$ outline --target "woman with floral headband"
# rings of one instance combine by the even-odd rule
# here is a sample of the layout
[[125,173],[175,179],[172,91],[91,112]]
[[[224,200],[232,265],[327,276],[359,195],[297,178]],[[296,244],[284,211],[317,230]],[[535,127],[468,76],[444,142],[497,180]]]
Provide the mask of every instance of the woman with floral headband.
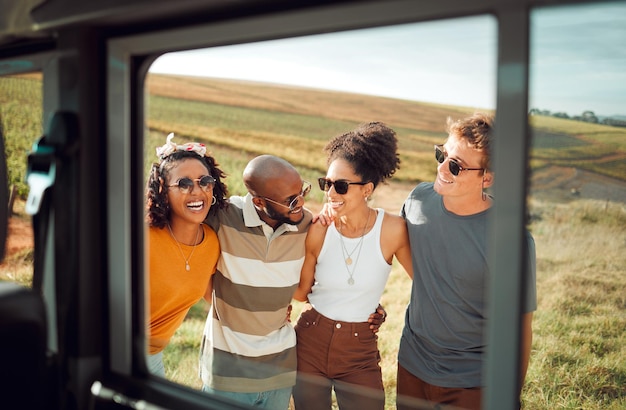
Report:
[[211,294],[211,281],[220,253],[219,243],[215,232],[208,226],[202,223],[210,212],[214,213],[227,205],[227,187],[221,181],[225,175],[211,155],[207,154],[205,145],[198,143],[175,144],[172,140],[175,134],[169,134],[165,145],[156,149],[159,162],[152,165],[146,193],[146,219],[148,226],[150,305],[149,341],[147,362],[150,373],[165,377],[162,353],[171,338],[184,319],[189,309],[203,297]]

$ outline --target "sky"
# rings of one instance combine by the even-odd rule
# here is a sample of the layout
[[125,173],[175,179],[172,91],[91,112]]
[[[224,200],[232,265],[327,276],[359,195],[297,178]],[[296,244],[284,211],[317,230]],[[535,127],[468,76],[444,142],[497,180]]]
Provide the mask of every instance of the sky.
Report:
[[534,107],[566,112],[571,115],[581,113],[585,110],[592,110],[598,115],[626,115],[626,0],[618,3],[601,3],[600,5],[563,8],[550,8],[534,13],[531,17],[531,42],[530,99]]
[[[463,106],[478,109],[495,109],[496,94],[497,22],[491,15],[327,34],[166,54],[155,61],[150,72],[250,80],[376,95],[410,100]],[[590,110],[601,116],[626,115],[626,2],[585,6],[549,8],[534,11],[531,17],[531,52],[529,107],[565,113],[571,116]]]

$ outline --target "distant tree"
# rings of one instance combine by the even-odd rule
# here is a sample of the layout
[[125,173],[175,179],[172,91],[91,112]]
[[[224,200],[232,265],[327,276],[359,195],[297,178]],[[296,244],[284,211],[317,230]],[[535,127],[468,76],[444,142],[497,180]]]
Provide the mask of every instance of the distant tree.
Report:
[[608,117],[602,120],[603,125],[604,124],[612,126],[621,127],[626,127],[626,120],[622,120],[614,118]]
[[582,121],[594,123],[598,123],[599,121],[597,117],[594,113],[593,111],[584,111],[582,114]]
[[563,112],[557,112],[553,114],[553,117],[568,119],[570,118],[567,113]]

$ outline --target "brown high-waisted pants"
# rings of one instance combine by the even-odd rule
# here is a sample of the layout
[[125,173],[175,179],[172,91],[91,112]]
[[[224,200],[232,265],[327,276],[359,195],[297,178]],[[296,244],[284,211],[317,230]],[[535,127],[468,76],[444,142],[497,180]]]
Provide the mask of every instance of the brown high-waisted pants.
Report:
[[331,409],[331,390],[334,386],[338,406],[342,410],[384,409],[384,391],[380,363],[380,356],[377,346],[377,336],[371,330],[368,322],[344,322],[331,320],[312,309],[302,313],[295,327],[297,336],[298,377],[293,393],[296,410],[319,409]]

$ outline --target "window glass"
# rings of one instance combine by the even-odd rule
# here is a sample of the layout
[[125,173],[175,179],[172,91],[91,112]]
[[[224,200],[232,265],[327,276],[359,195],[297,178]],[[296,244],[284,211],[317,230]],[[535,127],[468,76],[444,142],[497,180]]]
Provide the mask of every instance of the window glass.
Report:
[[[446,141],[446,117],[460,118],[477,111],[493,112],[495,108],[496,24],[491,16],[481,16],[454,20],[369,29],[165,54],[153,63],[147,79],[147,135],[145,149],[146,181],[152,164],[156,160],[155,149],[164,144],[169,133],[175,133],[174,141],[180,144],[189,141],[203,142],[227,175],[225,182],[231,195],[246,195],[241,175],[248,161],[257,155],[269,153],[285,158],[297,168],[303,179],[314,185],[305,205],[314,212],[320,211],[325,195],[317,186],[317,179],[326,174],[327,164],[323,146],[333,137],[351,130],[363,122],[382,121],[397,132],[402,165],[389,184],[380,184],[371,200],[371,205],[397,215],[410,190],[420,181],[434,181],[437,165],[432,146]],[[194,305],[163,352],[166,379],[197,388],[203,386],[198,374],[198,355],[209,304],[201,301]],[[402,268],[395,264],[382,299],[389,316],[380,333],[379,346],[388,407],[395,407],[396,359],[410,284]],[[295,302],[291,321],[296,322],[301,305]],[[184,266],[182,254],[177,262]]]
[[42,135],[43,126],[42,121],[42,88],[41,73],[24,74],[0,77],[0,127],[4,140],[8,179],[9,197],[9,211],[10,215],[5,257],[0,266],[0,280],[12,281],[25,286],[32,286],[33,262],[33,234],[31,220],[31,216],[26,214],[25,205],[28,194],[28,186],[26,182],[27,154],[31,151],[33,143]]
[[527,384],[526,404],[527,408],[550,408],[565,402],[567,407],[586,408],[617,408],[625,405],[623,386],[626,364],[623,347],[625,343],[624,289],[626,258],[624,247],[626,236],[626,2],[617,2],[535,9],[531,15],[530,87],[529,101],[532,135],[530,192],[528,197],[530,224],[536,243],[538,266],[538,309],[534,318],[535,337]]

